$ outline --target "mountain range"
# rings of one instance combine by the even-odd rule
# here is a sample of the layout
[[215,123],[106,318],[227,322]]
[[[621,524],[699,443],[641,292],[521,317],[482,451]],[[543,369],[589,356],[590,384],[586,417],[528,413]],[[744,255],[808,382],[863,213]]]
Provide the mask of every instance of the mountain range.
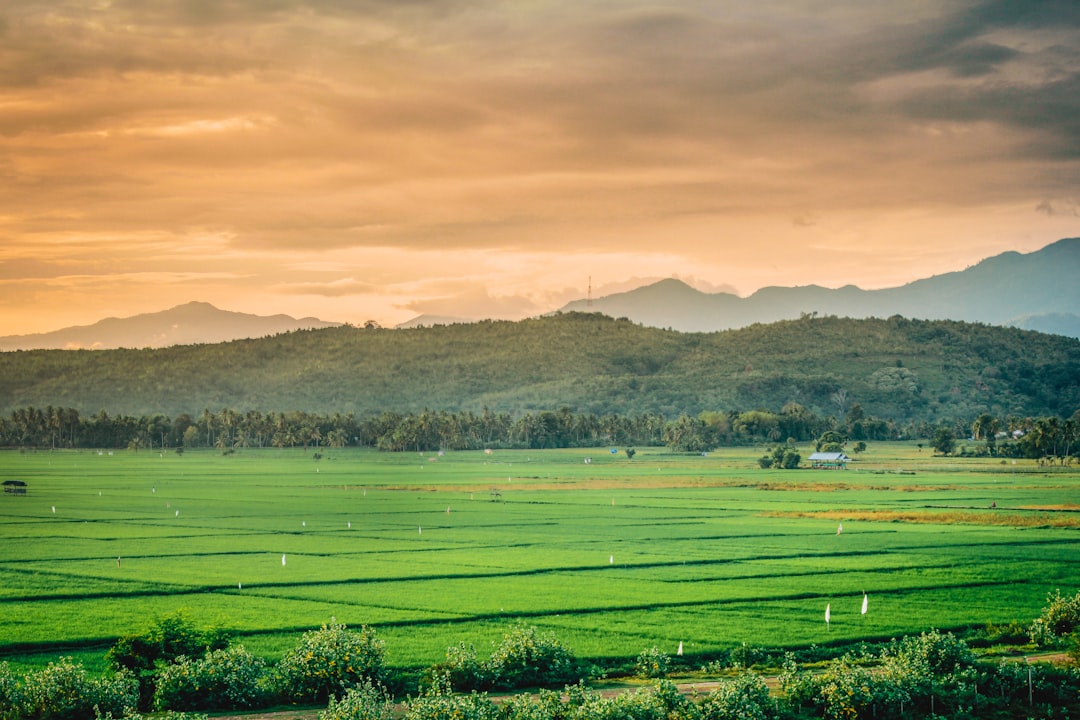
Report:
[[[597,312],[616,318],[625,318],[644,326],[690,332],[714,332],[814,315],[859,318],[902,316],[917,319],[944,319],[1000,325],[1080,338],[1080,238],[1067,238],[1030,253],[1007,252],[984,260],[967,269],[922,279],[898,287],[867,291],[851,285],[832,290],[817,285],[764,288],[745,298],[726,292],[704,293],[677,279],[667,279],[622,293],[570,302],[556,312]],[[91,325],[70,327],[46,333],[0,337],[0,351],[43,349],[91,349],[146,348],[221,342],[342,325],[310,317],[297,319],[287,315],[262,316],[221,310],[205,302],[191,302],[168,310],[122,318],[107,318]],[[423,315],[396,326],[400,329],[474,322],[480,319]],[[808,264],[808,275],[812,275],[814,264]]]
[[310,317],[298,319],[282,314],[263,316],[221,310],[206,302],[190,302],[161,312],[147,313],[125,318],[106,318],[91,325],[70,327],[46,333],[0,337],[0,351],[40,349],[85,349],[156,348],[177,345],[225,342],[240,339],[255,338],[303,329],[313,329],[338,326],[342,323],[329,322]]
[[921,319],[947,319],[1016,327],[1080,338],[1080,238],[1068,238],[1026,255],[1011,251],[984,260],[967,269],[918,280],[899,287],[868,291],[850,285],[833,290],[818,286],[764,288],[745,298],[729,293],[703,293],[678,280],[668,279],[638,289],[591,300],[576,300],[561,308],[562,312],[589,311],[629,319],[642,325],[692,332],[707,332],[734,329],[757,323],[767,323],[814,314],[856,318],[900,316]]

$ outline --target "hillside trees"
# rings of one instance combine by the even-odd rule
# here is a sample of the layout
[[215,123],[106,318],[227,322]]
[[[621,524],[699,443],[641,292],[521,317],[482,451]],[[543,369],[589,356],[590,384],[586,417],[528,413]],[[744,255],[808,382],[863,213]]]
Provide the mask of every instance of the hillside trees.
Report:
[[[669,418],[723,408],[776,410],[790,403],[850,426],[852,438],[870,418],[885,418],[901,423],[977,417],[980,413],[1067,417],[1080,406],[1080,340],[999,327],[944,321],[855,320],[830,317],[781,322],[716,333],[684,333],[643,327],[595,314],[570,313],[516,322],[491,322],[376,332],[347,327],[289,333],[255,340],[138,350],[0,352],[0,413],[27,407],[65,406],[86,416],[106,407],[110,413],[136,417],[185,413],[197,419],[205,408],[294,409],[316,414],[349,413],[363,418],[384,411],[419,414],[426,408],[451,412],[536,413],[568,407],[575,415],[622,416],[661,414]],[[237,426],[203,424],[205,446],[235,443]],[[54,415],[48,446],[66,447],[71,437],[71,420]],[[799,438],[799,432],[781,428],[781,435]],[[858,405],[864,417],[848,416]]]

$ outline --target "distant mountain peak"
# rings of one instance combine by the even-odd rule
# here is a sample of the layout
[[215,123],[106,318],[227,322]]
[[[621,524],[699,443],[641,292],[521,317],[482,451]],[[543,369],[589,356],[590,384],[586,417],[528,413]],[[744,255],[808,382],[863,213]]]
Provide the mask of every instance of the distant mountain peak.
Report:
[[311,318],[297,319],[287,315],[262,316],[222,310],[207,302],[193,301],[158,312],[145,313],[123,318],[109,317],[89,325],[69,327],[46,333],[0,337],[0,351],[39,349],[81,349],[150,348],[190,344],[217,343],[240,339],[255,338],[296,330],[338,326],[342,324]]

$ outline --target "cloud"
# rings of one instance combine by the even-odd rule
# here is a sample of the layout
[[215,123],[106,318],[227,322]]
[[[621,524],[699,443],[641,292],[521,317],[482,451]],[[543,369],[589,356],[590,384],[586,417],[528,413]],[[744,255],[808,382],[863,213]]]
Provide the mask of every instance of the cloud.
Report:
[[346,297],[370,294],[380,288],[376,285],[351,278],[345,278],[326,282],[311,282],[288,284],[284,284],[278,288],[279,292],[296,295],[314,295],[326,297]]
[[456,294],[405,303],[400,306],[420,314],[466,318],[475,320],[484,319],[516,319],[546,311],[550,308],[539,307],[529,298],[516,295],[493,296],[484,289],[477,287],[463,287]]
[[[734,0],[600,3],[501,3],[490,0],[189,0],[84,2],[26,0],[0,11],[0,222],[8,273],[122,276],[160,266],[242,268],[243,282],[279,302],[381,302],[404,310],[489,307],[524,314],[560,299],[558,273],[616,275],[579,267],[582,261],[659,278],[691,271],[717,286],[783,284],[777,269],[812,245],[852,247],[866,274],[893,278],[909,248],[989,235],[1002,248],[1076,232],[1061,198],[1075,197],[1080,157],[1080,5],[1070,1],[944,0],[895,5],[848,0],[750,4]],[[475,274],[456,257],[534,258],[550,256],[542,281],[527,272]],[[441,287],[448,266],[486,290]],[[427,253],[443,260],[413,267],[401,259]],[[297,272],[300,257],[337,268]],[[520,288],[493,285],[490,278],[511,278]]]

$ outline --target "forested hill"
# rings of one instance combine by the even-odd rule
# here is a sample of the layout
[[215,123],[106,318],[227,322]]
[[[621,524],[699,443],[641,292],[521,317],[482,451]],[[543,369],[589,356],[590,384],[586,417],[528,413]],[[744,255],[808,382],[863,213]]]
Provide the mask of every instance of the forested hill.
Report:
[[23,407],[71,407],[89,415],[100,410],[134,415],[198,413],[205,409],[263,410],[369,414],[385,411],[468,410],[522,411],[563,408],[600,414],[662,413],[667,416],[710,410],[778,409],[793,401],[819,414],[840,416],[856,402],[868,416],[900,420],[966,419],[987,411],[999,416],[1072,415],[1080,406],[1080,340],[1015,329],[946,321],[917,321],[900,318],[859,320],[811,317],[717,333],[684,333],[645,327],[595,314],[571,313],[517,322],[488,322],[396,330],[341,327],[295,332],[254,340],[142,350],[57,351],[45,350],[0,353],[0,413]]

